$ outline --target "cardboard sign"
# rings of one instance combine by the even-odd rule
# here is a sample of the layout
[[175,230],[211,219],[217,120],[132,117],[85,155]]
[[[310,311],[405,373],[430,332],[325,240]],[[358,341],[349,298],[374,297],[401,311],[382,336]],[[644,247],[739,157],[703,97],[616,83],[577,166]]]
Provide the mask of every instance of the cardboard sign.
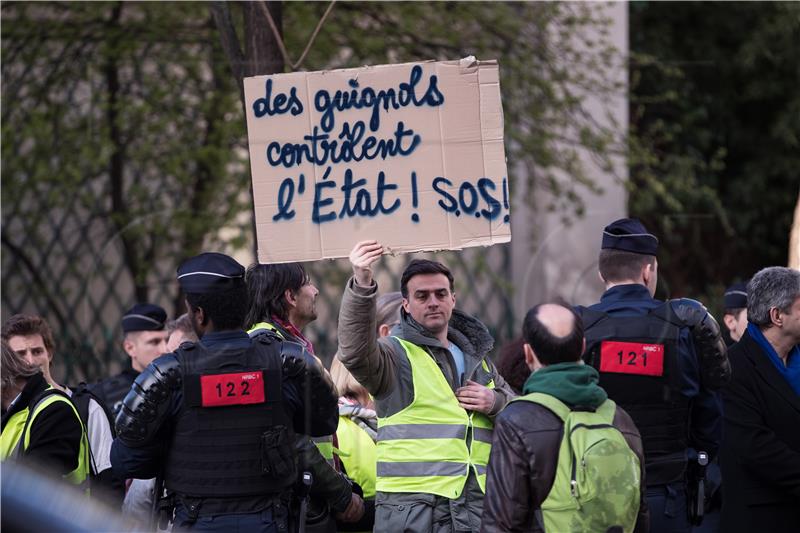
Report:
[[503,138],[503,119],[497,62],[467,58],[460,61],[411,63],[319,72],[303,72],[246,78],[244,82],[259,257],[261,264],[345,257],[359,240],[376,239],[393,252],[470,248],[510,241],[509,195]]

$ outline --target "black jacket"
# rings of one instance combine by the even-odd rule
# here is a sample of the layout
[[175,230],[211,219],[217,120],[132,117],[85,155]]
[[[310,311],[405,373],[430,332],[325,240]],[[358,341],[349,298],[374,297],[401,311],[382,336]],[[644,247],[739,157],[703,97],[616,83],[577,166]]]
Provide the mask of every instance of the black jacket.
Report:
[[[67,475],[78,467],[79,453],[83,430],[79,420],[71,407],[64,402],[57,401],[49,405],[37,415],[30,427],[30,439],[29,444],[22,454],[21,460],[30,465],[41,467],[61,476]],[[48,388],[48,384],[40,372],[29,378],[19,397],[2,416],[2,427],[4,430],[8,421],[14,414],[26,408],[31,408],[39,396]]]
[[110,377],[90,386],[91,391],[101,400],[101,403],[111,410],[112,415],[116,417],[121,409],[122,403],[132,386],[139,373],[130,366],[115,376]]
[[728,352],[733,371],[733,380],[724,393],[724,440],[720,455],[724,491],[721,531],[734,532],[768,531],[774,533],[799,531],[800,525],[800,399],[749,333],[745,332],[744,337]]
[[[349,479],[330,465],[323,456],[312,439],[305,435],[297,435],[295,443],[300,468],[298,473],[301,477],[306,470],[312,474],[313,480],[310,492],[309,516],[318,515],[325,515],[327,511],[326,506],[335,512],[345,512],[351,500],[352,485]],[[305,346],[305,342],[272,319],[266,319],[267,323],[274,327],[281,338],[292,341]],[[249,331],[248,336],[254,337],[265,331],[270,331],[267,327]],[[332,516],[325,518],[320,518],[321,521],[327,519],[331,522],[330,527],[335,528]]]

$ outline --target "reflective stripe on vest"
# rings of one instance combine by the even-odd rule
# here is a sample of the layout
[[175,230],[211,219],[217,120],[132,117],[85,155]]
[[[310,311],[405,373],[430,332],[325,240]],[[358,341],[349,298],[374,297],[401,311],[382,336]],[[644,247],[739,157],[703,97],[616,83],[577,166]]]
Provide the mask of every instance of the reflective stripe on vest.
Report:
[[[474,470],[481,490],[485,492],[485,474],[490,452],[493,424],[487,415],[462,409],[449,384],[431,356],[423,349],[402,339],[396,338],[404,349],[410,363],[414,388],[414,399],[406,409],[378,420],[377,469],[377,490],[383,492],[417,492],[434,494],[454,499],[461,495],[471,466]],[[488,365],[483,361],[483,369],[488,372]],[[495,388],[491,380],[486,386]]]
[[345,468],[347,475],[361,487],[365,498],[373,498],[376,493],[376,467],[377,457],[376,444],[365,430],[346,416],[340,416],[336,434],[339,448],[338,455]]
[[[89,453],[88,443],[85,429],[78,413],[71,401],[60,394],[54,393],[46,396],[40,400],[33,407],[33,412],[28,423],[30,407],[26,408],[19,412],[14,414],[8,422],[0,438],[0,459],[4,460],[13,455],[19,457],[29,447],[31,428],[37,416],[53,403],[60,401],[69,405],[81,426],[81,437],[78,462],[76,469],[64,476],[64,479],[75,485],[83,486],[88,491]],[[52,385],[46,390],[53,390]]]

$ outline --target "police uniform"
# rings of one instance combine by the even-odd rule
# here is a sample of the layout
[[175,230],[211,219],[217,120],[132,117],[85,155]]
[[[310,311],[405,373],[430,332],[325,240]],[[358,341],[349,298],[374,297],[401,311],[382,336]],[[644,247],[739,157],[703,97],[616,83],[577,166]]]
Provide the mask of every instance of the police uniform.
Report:
[[[316,436],[333,433],[337,422],[337,400],[333,386],[318,363],[300,346],[267,334],[252,339],[242,330],[214,330],[206,333],[197,344],[185,343],[175,352],[159,357],[138,377],[117,418],[117,437],[112,448],[112,465],[121,476],[145,479],[163,473],[164,484],[175,503],[175,527],[206,531],[285,531],[289,528],[287,503],[296,475],[296,458],[293,446],[294,431]],[[205,253],[186,261],[178,268],[178,281],[187,295],[240,294],[244,284],[244,267],[224,254]]]
[[726,289],[724,296],[724,309],[745,309],[747,306],[747,283],[735,283]]
[[[704,486],[706,503],[703,522],[692,530],[696,533],[716,533],[720,531],[720,523],[723,493],[722,486],[722,477],[718,456],[710,462],[706,470]],[[747,283],[735,283],[726,289],[723,298],[723,310],[731,310],[747,309]],[[726,328],[722,335],[729,349],[735,343]]]
[[[110,409],[115,417],[121,409],[122,402],[139,373],[129,366],[120,373],[101,381],[92,387],[92,392],[99,397],[106,406]],[[159,306],[145,303],[135,305],[128,310],[122,318],[121,323],[123,333],[142,331],[161,331],[165,329],[167,314],[165,310]]]
[[[727,314],[728,311],[735,311],[747,308],[747,283],[735,283],[726,289],[723,298],[723,308]],[[735,342],[730,336],[729,332],[726,331],[724,338],[728,347],[732,346]]]
[[[586,308],[578,308],[584,322],[587,347],[584,359],[599,371],[601,385],[612,399],[630,414],[642,434],[646,461],[647,498],[651,516],[651,532],[691,530],[687,515],[686,478],[689,459],[696,451],[704,451],[714,456],[719,448],[721,420],[720,402],[714,391],[730,380],[730,369],[718,324],[700,303],[689,299],[672,300],[665,303],[654,299],[643,284],[618,284],[605,291],[599,303]],[[655,256],[659,241],[636,219],[621,219],[607,226],[603,231],[602,248]]]

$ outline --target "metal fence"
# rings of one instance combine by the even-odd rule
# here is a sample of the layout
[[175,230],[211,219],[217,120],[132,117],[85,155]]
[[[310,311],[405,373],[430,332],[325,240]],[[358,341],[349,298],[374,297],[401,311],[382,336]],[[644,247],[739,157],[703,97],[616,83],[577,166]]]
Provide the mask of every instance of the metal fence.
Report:
[[[45,209],[39,203],[48,191],[32,191],[20,198],[2,198],[2,289],[1,293],[3,321],[16,312],[40,314],[50,323],[56,336],[55,376],[68,382],[98,379],[116,372],[128,361],[121,347],[120,319],[125,310],[136,302],[133,278],[125,263],[121,244],[108,229],[111,224],[77,202],[66,202],[64,209]],[[450,267],[456,280],[457,307],[483,320],[495,337],[497,347],[511,338],[514,322],[510,281],[510,244],[491,247],[413,256],[435,257]],[[320,291],[317,304],[319,319],[310,325],[307,332],[321,358],[328,363],[335,352],[338,311],[342,292],[351,271],[347,260],[306,263],[307,270]],[[172,318],[185,311],[178,298],[174,261],[155,260],[147,281],[151,302],[163,306]],[[400,273],[412,256],[386,257],[375,270],[381,291],[399,290]],[[208,249],[232,253],[236,249],[216,235],[210,235]],[[235,255],[245,264],[249,255],[240,251]],[[101,188],[97,200],[108,197]]]

